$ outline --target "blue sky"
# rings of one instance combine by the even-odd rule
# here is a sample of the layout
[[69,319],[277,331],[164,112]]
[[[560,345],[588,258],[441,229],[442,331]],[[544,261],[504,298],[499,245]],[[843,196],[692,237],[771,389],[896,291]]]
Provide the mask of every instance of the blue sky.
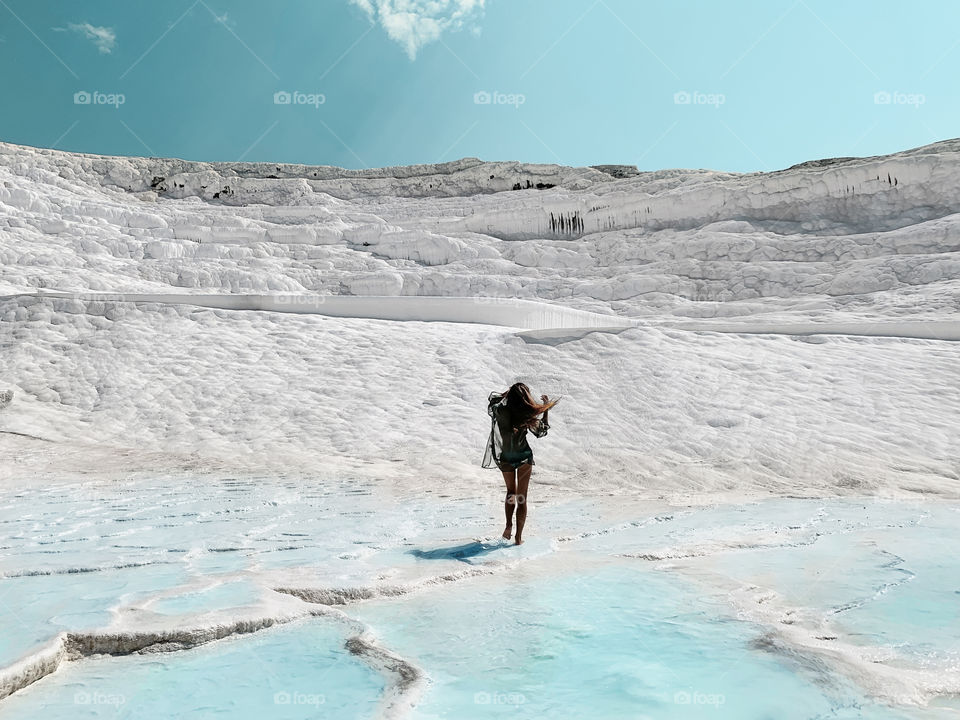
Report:
[[699,167],[736,171],[773,170],[814,158],[887,153],[959,136],[960,3],[952,1],[720,0],[279,0],[170,0],[160,3],[119,0],[0,0],[0,93],[0,140],[89,153],[172,156],[198,160],[299,162],[356,168],[446,161],[464,157],[582,165],[623,162],[644,168]]

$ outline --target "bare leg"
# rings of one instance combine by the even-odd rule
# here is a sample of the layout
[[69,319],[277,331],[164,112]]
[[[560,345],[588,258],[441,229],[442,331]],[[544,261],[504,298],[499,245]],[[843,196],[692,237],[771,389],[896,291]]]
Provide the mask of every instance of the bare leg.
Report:
[[529,483],[532,471],[532,466],[526,462],[517,469],[516,502],[517,502],[516,515],[516,529],[515,544],[520,545],[523,541],[521,537],[527,514],[527,508],[528,504],[527,499]]
[[512,534],[514,508],[516,505],[515,501],[516,495],[516,470],[512,469],[501,471],[505,481],[507,493],[504,505],[506,524],[502,536],[509,540]]

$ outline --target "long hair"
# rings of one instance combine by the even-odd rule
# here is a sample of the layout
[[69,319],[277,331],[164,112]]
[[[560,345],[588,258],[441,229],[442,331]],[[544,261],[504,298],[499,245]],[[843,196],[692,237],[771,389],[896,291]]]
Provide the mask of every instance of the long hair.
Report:
[[559,399],[539,403],[534,400],[528,387],[523,383],[518,382],[512,385],[505,394],[507,400],[506,405],[509,415],[513,431],[518,432],[523,429],[531,429],[536,426],[538,415],[556,405]]

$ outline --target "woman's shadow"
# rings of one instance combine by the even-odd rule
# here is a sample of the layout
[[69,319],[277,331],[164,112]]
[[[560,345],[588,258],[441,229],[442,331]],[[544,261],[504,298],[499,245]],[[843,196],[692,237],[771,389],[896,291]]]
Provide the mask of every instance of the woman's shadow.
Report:
[[425,550],[417,548],[407,551],[418,558],[436,560],[456,560],[467,562],[474,558],[505,547],[505,542],[488,542],[475,541],[461,545]]

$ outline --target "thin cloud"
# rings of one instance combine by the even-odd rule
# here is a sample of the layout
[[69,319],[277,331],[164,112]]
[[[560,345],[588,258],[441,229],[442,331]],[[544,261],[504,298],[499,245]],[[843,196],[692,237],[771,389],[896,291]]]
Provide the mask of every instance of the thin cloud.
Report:
[[[71,31],[77,32],[93,42],[101,54],[110,54],[116,45],[116,35],[112,28],[94,26],[88,22],[82,23],[70,23],[68,27]],[[63,29],[56,28],[58,31]]]
[[468,25],[474,30],[479,29],[470,23],[482,15],[485,0],[349,0],[355,5],[364,10],[373,21],[379,22],[390,38],[397,42],[403,47],[412,62],[420,48],[440,38],[442,33],[461,29]]

